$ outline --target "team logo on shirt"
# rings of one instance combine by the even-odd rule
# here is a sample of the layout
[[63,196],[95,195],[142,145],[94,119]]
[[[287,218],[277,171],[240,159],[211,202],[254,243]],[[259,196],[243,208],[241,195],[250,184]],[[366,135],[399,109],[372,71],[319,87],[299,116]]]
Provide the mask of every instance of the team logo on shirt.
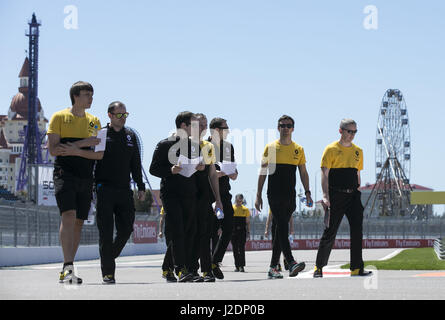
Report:
[[133,144],[131,140],[132,140],[130,135],[127,135],[127,141],[128,139],[127,144],[127,146],[133,147]]
[[295,152],[294,159],[297,160],[298,158],[299,153],[298,149],[295,149],[294,154]]
[[356,155],[355,159],[356,161],[360,161],[360,155],[359,151],[355,151],[355,155]]

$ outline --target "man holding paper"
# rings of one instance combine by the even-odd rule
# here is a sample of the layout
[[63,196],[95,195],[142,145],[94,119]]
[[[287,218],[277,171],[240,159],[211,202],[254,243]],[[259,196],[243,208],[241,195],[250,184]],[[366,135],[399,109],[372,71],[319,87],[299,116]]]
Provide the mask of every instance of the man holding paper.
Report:
[[[97,224],[99,231],[99,246],[103,284],[115,284],[115,260],[120,254],[132,232],[135,216],[133,193],[130,186],[131,176],[138,186],[138,199],[142,201],[145,197],[145,185],[142,178],[142,169],[140,152],[136,134],[131,130],[125,127],[126,119],[129,115],[124,104],[118,100],[110,104],[108,108],[108,116],[111,122],[99,132],[98,137],[102,137],[101,142],[96,148],[100,147],[105,149],[103,159],[97,162],[95,169],[95,180],[97,200]],[[114,240],[114,224],[116,224],[117,233]]]
[[[219,177],[219,188],[224,215],[220,222],[222,231],[221,235],[215,247],[212,259],[212,269],[213,273],[217,279],[223,279],[224,276],[219,266],[224,257],[228,245],[232,237],[233,223],[233,218],[234,212],[231,200],[232,196],[230,193],[230,180],[236,180],[238,175],[236,168],[233,145],[226,140],[229,130],[226,119],[221,118],[213,118],[209,125],[211,133],[209,140],[213,145],[215,149],[216,159],[216,171]],[[223,171],[228,169],[228,172]]]
[[[166,254],[172,254],[176,273],[179,277],[178,282],[187,282],[193,279],[193,245],[196,232],[196,209],[197,187],[196,176],[192,170],[201,169],[205,166],[199,163],[199,141],[194,142],[190,139],[192,127],[192,120],[196,120],[192,112],[185,111],[178,114],[175,121],[176,127],[176,133],[158,143],[154,152],[149,174],[161,178],[160,189],[160,195],[166,215],[165,222],[170,234]],[[172,279],[173,269],[168,276]],[[183,169],[186,173],[181,174]]]
[[103,152],[95,152],[91,149],[100,142],[95,136],[101,125],[98,118],[86,112],[92,105],[94,91],[92,86],[89,82],[78,81],[71,86],[70,95],[72,106],[57,112],[52,115],[47,133],[48,137],[50,154],[55,157],[53,176],[54,181],[56,201],[61,215],[61,221],[59,234],[64,258],[63,268],[59,275],[59,282],[80,284],[83,280],[76,276],[73,263],[80,241],[81,231],[85,220],[87,220],[91,204],[93,181],[92,177],[94,160],[100,160],[103,156]]
[[[198,191],[197,198],[197,232],[195,237],[193,253],[194,255],[194,267],[192,271],[194,275],[193,281],[198,282],[202,281],[207,282],[214,282],[215,280],[211,267],[211,260],[210,241],[213,218],[215,214],[211,206],[211,194],[216,201],[215,207],[222,208],[219,189],[219,182],[218,175],[215,168],[215,164],[216,160],[214,147],[212,143],[203,140],[203,137],[206,133],[208,125],[206,116],[200,112],[195,114],[199,126],[198,137],[195,137],[195,130],[192,131],[192,139],[199,139],[201,162],[204,166],[198,167],[198,172],[196,172],[196,178]],[[200,263],[202,274],[201,278],[197,271],[199,266],[198,259]]]

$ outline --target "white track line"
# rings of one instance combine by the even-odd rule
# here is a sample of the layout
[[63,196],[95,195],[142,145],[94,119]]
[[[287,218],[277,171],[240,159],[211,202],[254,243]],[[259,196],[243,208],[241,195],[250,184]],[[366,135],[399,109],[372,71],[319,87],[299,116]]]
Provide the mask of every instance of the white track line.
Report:
[[398,249],[378,260],[378,261],[382,261],[387,260],[395,256],[404,250],[406,249],[401,248],[403,249]]

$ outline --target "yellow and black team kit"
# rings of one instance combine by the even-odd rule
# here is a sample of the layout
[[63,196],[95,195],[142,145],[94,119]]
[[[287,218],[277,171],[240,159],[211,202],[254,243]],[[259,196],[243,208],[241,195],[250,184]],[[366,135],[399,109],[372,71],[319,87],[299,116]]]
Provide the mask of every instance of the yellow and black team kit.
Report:
[[[54,163],[54,171],[53,175],[56,199],[60,213],[70,210],[76,210],[76,217],[83,220],[87,219],[92,197],[93,173],[94,160],[92,160],[77,156],[57,156]],[[100,122],[98,118],[86,112],[84,117],[77,117],[71,113],[70,108],[66,108],[53,114],[50,120],[49,126],[47,134],[56,134],[60,136],[60,143],[75,142],[96,135],[101,126]],[[83,149],[91,149],[89,147]]]
[[359,171],[363,170],[363,150],[354,144],[349,147],[345,147],[337,141],[328,145],[325,149],[322,157],[321,166],[329,169],[328,181],[329,189],[330,213],[329,226],[325,229],[321,239],[317,255],[316,263],[316,267],[320,269],[327,265],[329,257],[339,226],[344,215],[346,215],[350,224],[351,244],[351,270],[358,270],[363,269],[362,250],[362,241],[363,207],[361,201],[361,193],[358,189],[359,185],[358,175]]
[[306,163],[305,153],[303,147],[292,141],[289,145],[283,145],[277,140],[266,145],[263,155],[262,163],[268,165],[268,186],[267,193],[269,205],[272,212],[273,223],[276,227],[272,236],[273,240],[273,246],[270,267],[275,268],[279,263],[280,255],[282,251],[287,262],[292,266],[296,263],[292,254],[288,236],[289,234],[289,220],[296,207],[296,173],[297,167]]
[[248,208],[244,205],[238,206],[235,203],[233,206],[234,213],[233,218],[233,232],[231,241],[232,245],[232,249],[235,263],[236,271],[242,271],[246,264],[245,253],[245,247],[247,236],[247,220],[250,216],[250,212]]

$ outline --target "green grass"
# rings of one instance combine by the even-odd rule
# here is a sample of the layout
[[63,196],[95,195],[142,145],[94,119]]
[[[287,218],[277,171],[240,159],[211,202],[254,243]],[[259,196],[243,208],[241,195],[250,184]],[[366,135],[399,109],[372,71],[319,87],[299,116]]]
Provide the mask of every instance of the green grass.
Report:
[[[390,259],[382,261],[365,261],[365,268],[370,265],[374,266],[379,270],[445,270],[445,260],[439,260],[433,248],[414,248],[412,249],[407,249]],[[343,269],[349,269],[350,265],[348,264],[341,267]]]

